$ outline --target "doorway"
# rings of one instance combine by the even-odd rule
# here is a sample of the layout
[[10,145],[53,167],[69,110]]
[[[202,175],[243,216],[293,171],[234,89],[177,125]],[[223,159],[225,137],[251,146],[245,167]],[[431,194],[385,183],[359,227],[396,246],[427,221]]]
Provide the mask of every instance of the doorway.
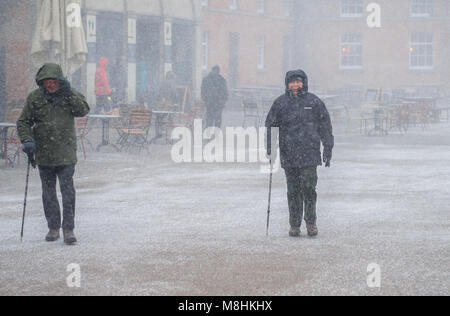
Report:
[[178,84],[192,88],[193,84],[193,76],[194,58],[193,54],[194,50],[194,27],[187,23],[178,22],[180,23],[174,23],[172,29],[172,34],[173,42],[172,51],[173,71],[176,77]]
[[161,71],[161,21],[156,21],[150,17],[139,17],[137,20],[137,33],[136,56],[137,69],[136,70],[136,93],[137,101],[141,104],[153,105],[156,101],[160,85]]
[[112,99],[115,104],[126,103],[126,96],[128,80],[127,76],[128,70],[128,65],[125,48],[124,19],[123,14],[107,12],[109,13],[99,13],[97,16],[97,46],[96,53],[97,54],[97,63],[100,57],[105,57],[108,59],[107,72],[110,86],[113,91]]

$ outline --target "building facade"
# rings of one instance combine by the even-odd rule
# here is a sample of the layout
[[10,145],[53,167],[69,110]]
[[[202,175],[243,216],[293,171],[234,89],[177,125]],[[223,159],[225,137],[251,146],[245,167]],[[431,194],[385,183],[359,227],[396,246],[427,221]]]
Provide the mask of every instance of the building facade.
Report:
[[[73,85],[87,95],[88,101],[91,105],[95,105],[95,74],[99,57],[106,57],[110,61],[107,68],[115,102],[120,103],[151,103],[158,93],[159,87],[167,72],[172,71],[175,75],[179,84],[190,87],[193,91],[198,91],[202,78],[198,57],[199,48],[201,11],[200,0],[106,0],[102,1],[90,0],[81,0],[81,10],[88,47],[87,63],[71,77]],[[34,28],[39,7],[39,0],[6,0],[1,2],[2,18],[0,33],[0,98],[5,100],[24,99],[35,86],[32,79],[37,69],[32,66],[30,54]],[[20,86],[14,83],[20,80]]]
[[86,30],[89,54],[86,70],[87,93],[90,103],[95,103],[93,94],[96,65],[100,57],[106,57],[109,61],[108,71],[111,83],[117,102],[135,103],[153,102],[161,83],[164,79],[167,72],[172,71],[175,75],[179,84],[187,86],[194,90],[198,90],[201,78],[201,73],[197,73],[197,55],[199,39],[200,0],[152,0],[148,1],[136,0],[111,0],[105,1],[85,0],[85,10]]
[[30,88],[34,81],[34,76],[30,78],[30,69],[31,65],[30,56],[30,40],[32,32],[32,27],[33,17],[31,8],[27,0],[6,0],[0,2],[0,118],[5,104],[14,100],[25,100]]
[[293,16],[292,1],[273,0],[201,0],[203,15],[200,56],[202,69],[204,76],[214,65],[220,65],[224,77],[229,81],[229,86],[233,89],[275,87],[283,86],[285,71],[291,68],[293,40],[292,36]]
[[357,86],[387,90],[418,86],[434,86],[439,88],[442,94],[448,94],[450,90],[448,78],[450,71],[450,62],[448,58],[450,54],[450,0],[319,0],[315,1],[295,0],[296,31],[295,66],[304,69],[310,74],[312,86],[321,91],[334,90],[347,86]]

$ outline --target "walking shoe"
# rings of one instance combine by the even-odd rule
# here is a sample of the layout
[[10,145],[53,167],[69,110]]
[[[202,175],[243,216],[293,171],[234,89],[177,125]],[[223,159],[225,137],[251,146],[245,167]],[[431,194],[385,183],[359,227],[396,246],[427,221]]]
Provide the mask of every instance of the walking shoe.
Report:
[[311,237],[316,237],[318,234],[318,229],[316,225],[307,225],[308,236]]
[[52,228],[46,236],[45,240],[48,242],[53,242],[57,241],[60,237],[60,230],[54,230]]
[[301,231],[300,232],[300,227],[291,227],[290,231],[289,232],[289,236],[292,237],[300,237]]
[[74,234],[73,230],[69,230],[67,229],[68,230],[63,230],[64,238],[64,243],[68,245],[72,245],[78,242]]

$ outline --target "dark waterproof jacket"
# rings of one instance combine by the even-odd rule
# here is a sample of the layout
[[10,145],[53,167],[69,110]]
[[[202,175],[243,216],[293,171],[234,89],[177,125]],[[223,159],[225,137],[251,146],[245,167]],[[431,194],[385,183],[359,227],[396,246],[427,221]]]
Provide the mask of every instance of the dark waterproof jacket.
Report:
[[211,72],[209,75],[204,78],[202,83],[201,92],[202,99],[205,103],[208,108],[224,108],[229,96],[228,91],[227,83],[225,79],[218,73]]
[[[300,70],[287,72],[286,81],[286,94],[279,97],[274,103],[268,115],[266,122],[266,126],[268,129],[268,150],[271,145],[270,128],[275,127],[279,128],[279,137],[281,160],[281,164],[283,168],[297,168],[312,167],[322,165],[321,148],[321,142],[325,148],[331,150],[334,146],[334,139],[330,117],[325,105],[317,96],[308,92],[308,79],[306,73]],[[304,87],[297,97],[288,89],[288,83],[294,77],[301,77],[304,83]]]
[[59,79],[64,77],[60,66],[55,64],[46,64],[38,73],[36,77],[36,81],[40,88],[32,92],[28,97],[22,113],[17,123],[17,128],[22,142],[33,139],[36,143],[36,163],[41,166],[58,166],[73,165],[77,163],[77,144],[74,117],[83,117],[88,114],[90,109],[83,95],[72,88],[72,96],[53,100],[46,94],[42,84],[43,79]]

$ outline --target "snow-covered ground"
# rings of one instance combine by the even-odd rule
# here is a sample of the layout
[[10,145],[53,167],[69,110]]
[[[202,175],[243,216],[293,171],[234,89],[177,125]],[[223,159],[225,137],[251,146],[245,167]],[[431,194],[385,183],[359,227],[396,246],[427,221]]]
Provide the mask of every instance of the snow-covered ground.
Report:
[[[37,171],[32,171],[24,243],[19,242],[26,166],[8,170],[0,167],[0,295],[291,295],[375,295],[450,294],[450,197],[449,190],[450,168],[450,124],[442,123],[425,130],[413,129],[408,136],[393,135],[385,137],[338,136],[332,169],[320,168],[318,215],[320,234],[315,240],[304,235],[298,239],[288,238],[288,217],[285,176],[282,172],[274,176],[270,237],[265,235],[268,188],[268,176],[260,173],[257,164],[175,164],[170,160],[170,146],[152,145],[150,154],[88,153],[88,160],[79,162],[76,173],[78,246],[66,247],[61,241],[49,244],[43,241],[47,230],[42,208],[40,182]],[[77,263],[81,268],[81,288],[69,288],[66,283],[67,265]],[[368,288],[368,265],[373,262],[381,267],[381,288]]]

